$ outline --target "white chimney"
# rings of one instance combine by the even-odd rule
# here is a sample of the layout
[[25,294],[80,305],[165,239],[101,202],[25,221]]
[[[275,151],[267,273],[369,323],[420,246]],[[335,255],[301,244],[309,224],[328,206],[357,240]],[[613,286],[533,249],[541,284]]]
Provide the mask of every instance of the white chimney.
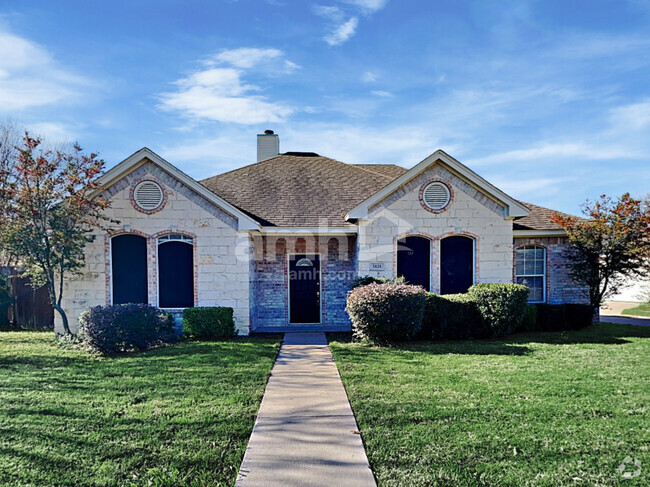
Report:
[[279,138],[277,134],[274,134],[273,130],[265,130],[264,134],[257,134],[257,162],[279,155]]

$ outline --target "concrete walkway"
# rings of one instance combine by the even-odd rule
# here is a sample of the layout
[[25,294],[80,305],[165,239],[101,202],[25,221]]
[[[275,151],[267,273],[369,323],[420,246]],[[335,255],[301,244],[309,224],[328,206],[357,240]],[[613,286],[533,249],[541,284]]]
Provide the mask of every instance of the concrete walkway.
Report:
[[608,322],[613,323],[634,325],[641,326],[650,326],[650,318],[638,317],[621,315],[623,316],[607,315],[600,315],[600,322]]
[[349,402],[325,337],[324,333],[287,333],[270,377],[260,409],[239,473],[236,486],[240,487],[349,486],[376,486]]

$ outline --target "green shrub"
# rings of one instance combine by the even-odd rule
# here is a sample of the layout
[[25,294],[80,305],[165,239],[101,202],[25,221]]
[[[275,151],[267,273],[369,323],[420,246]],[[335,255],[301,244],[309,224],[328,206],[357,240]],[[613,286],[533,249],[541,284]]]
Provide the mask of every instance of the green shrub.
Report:
[[395,284],[406,284],[405,280],[403,276],[395,277],[397,278],[379,277],[366,275],[364,276],[359,276],[354,279],[351,285],[351,289],[359,287],[368,285],[373,283],[380,284],[392,283]]
[[124,304],[126,305],[102,306],[96,306],[82,313],[79,319],[80,331],[79,335],[83,344],[96,351],[103,353],[112,353],[146,349],[158,344],[176,341],[177,337],[173,332],[173,320],[168,313],[164,313],[156,307],[143,304]]
[[8,312],[10,307],[14,300],[11,294],[10,278],[2,275],[0,275],[0,326],[5,326],[9,325]]
[[593,308],[587,304],[536,304],[538,318],[537,319],[537,329],[541,331],[554,331],[575,330],[583,328],[592,324],[593,312]]
[[355,288],[348,293],[346,310],[352,322],[353,333],[355,337],[368,340],[381,345],[409,340],[413,338],[422,325],[426,297],[426,293],[422,287],[402,284],[394,284],[390,283],[382,284],[373,283],[368,285]]
[[583,304],[568,304],[564,304],[565,309],[566,329],[576,330],[584,328],[591,325],[593,321],[593,309],[591,305]]
[[183,329],[185,334],[193,338],[222,340],[232,337],[235,333],[235,327],[233,315],[233,309],[228,307],[196,307],[194,308],[188,308],[183,311]]
[[520,327],[525,315],[529,290],[526,286],[517,284],[479,284],[472,286],[467,293],[476,300],[476,305],[487,331],[488,336],[495,337],[504,336],[513,332]]
[[485,330],[474,298],[467,294],[461,294],[437,295],[433,293],[427,293],[427,304],[422,326],[424,331],[420,334],[423,338],[436,340],[443,339],[451,340],[460,339],[478,338],[485,335]]
[[526,308],[525,314],[519,329],[523,331],[533,331],[537,330],[537,307],[532,304],[528,304]]

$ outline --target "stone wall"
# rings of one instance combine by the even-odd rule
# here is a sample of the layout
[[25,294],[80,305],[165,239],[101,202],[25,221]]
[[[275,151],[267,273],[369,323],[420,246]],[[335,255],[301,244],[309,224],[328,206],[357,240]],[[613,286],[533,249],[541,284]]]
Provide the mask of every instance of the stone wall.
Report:
[[345,302],[350,285],[356,274],[354,257],[356,244],[354,237],[338,236],[329,237],[325,236],[254,236],[254,272],[251,276],[251,329],[289,326],[288,291],[288,254],[293,253],[319,254],[321,261],[321,326],[346,327],[351,326],[345,310]]
[[[552,304],[568,303],[589,304],[589,297],[588,288],[574,282],[569,275],[569,269],[563,255],[564,250],[569,240],[565,237],[538,237],[536,238],[527,237],[523,238],[514,238],[514,249],[532,245],[546,248],[546,302]],[[513,267],[513,279],[514,281],[515,270]]]
[[[79,313],[93,306],[111,304],[110,251],[110,236],[132,232],[147,238],[148,260],[148,288],[149,304],[157,305],[157,238],[165,234],[179,233],[194,237],[194,298],[196,306],[228,306],[234,309],[236,325],[240,333],[247,334],[249,329],[250,262],[251,240],[247,233],[237,231],[237,220],[148,161],[108,188],[104,194],[111,201],[111,207],[107,212],[109,217],[119,220],[119,224],[109,224],[109,231],[97,231],[94,242],[88,245],[86,252],[86,263],[79,277],[68,279],[65,283],[63,306],[69,317],[72,330],[77,331]],[[143,212],[135,208],[132,201],[132,187],[143,179],[151,179],[159,183],[165,191],[165,204],[158,212]],[[61,330],[61,324],[57,320],[56,329]]]
[[[440,239],[454,235],[464,235],[475,239],[475,279],[476,283],[501,282],[512,282],[513,255],[512,250],[513,242],[512,221],[505,218],[505,208],[438,163],[429,168],[370,209],[368,218],[359,221],[358,251],[359,259],[359,274],[392,277],[396,274],[396,251],[397,239],[409,235],[423,236],[432,239],[431,290],[437,293],[440,289]],[[425,208],[421,200],[421,190],[426,184],[436,180],[442,181],[450,187],[452,195],[451,203],[443,210],[435,213]],[[383,266],[383,270],[371,271],[372,262]]]

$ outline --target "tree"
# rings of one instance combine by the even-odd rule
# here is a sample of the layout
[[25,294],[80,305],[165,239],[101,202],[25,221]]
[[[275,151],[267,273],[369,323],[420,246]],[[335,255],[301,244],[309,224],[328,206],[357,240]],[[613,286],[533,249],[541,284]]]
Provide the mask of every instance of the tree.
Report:
[[108,219],[103,212],[109,206],[106,200],[96,195],[98,187],[97,179],[103,173],[104,161],[99,159],[97,154],[84,154],[77,143],[71,149],[54,151],[43,149],[39,138],[33,138],[26,132],[10,170],[10,174],[0,196],[4,202],[0,212],[0,239],[4,248],[26,269],[24,275],[29,276],[33,286],[47,285],[52,306],[60,315],[65,333],[70,334],[68,318],[61,305],[64,289],[64,276],[80,273],[85,261],[84,248],[93,238],[93,231]]
[[627,193],[616,199],[603,195],[595,202],[587,201],[583,206],[583,218],[559,214],[553,215],[553,220],[566,231],[569,239],[569,246],[565,253],[570,269],[571,276],[576,282],[588,286],[591,305],[597,310],[605,299],[618,291],[626,278],[631,278],[643,275],[650,269],[650,206],[647,201],[634,199]]
[[[13,166],[17,158],[18,153],[17,146],[20,141],[19,133],[14,124],[9,121],[0,123],[0,214],[3,213],[4,196],[5,192],[3,190],[8,187],[14,175]],[[11,257],[4,248],[0,244],[0,267],[11,265]]]

